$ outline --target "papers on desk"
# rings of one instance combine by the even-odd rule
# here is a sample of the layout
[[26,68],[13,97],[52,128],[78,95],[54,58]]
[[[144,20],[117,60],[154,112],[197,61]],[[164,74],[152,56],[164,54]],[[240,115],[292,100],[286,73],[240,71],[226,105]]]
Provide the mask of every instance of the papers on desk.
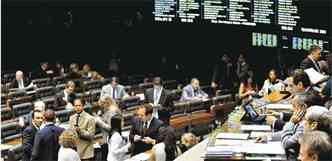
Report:
[[220,139],[216,139],[215,143],[213,144],[216,146],[239,146],[243,145],[246,141],[247,140],[234,140]]
[[285,152],[279,141],[275,142],[261,143],[255,143],[249,144],[245,146],[244,147],[244,151],[248,154],[270,154],[281,155],[285,154]]
[[145,100],[145,96],[144,93],[141,93],[134,95],[140,98],[140,101],[144,101]]
[[241,125],[241,131],[271,131],[271,126],[269,125]]
[[304,70],[309,77],[310,80],[312,84],[316,84],[324,80],[324,79],[328,79],[328,76],[322,74],[318,72],[314,69],[312,68],[308,68],[310,69],[306,69]]
[[269,138],[270,137],[271,138],[272,137],[272,133],[270,132],[253,132],[255,131],[251,132],[250,137],[251,138],[257,138],[261,136],[267,136]]
[[229,139],[240,140],[244,140],[248,139],[249,135],[250,134],[238,133],[219,133],[218,135],[217,133],[216,139]]
[[266,104],[266,109],[271,110],[292,110],[293,106],[290,104],[268,104],[267,106]]
[[131,158],[126,160],[127,161],[148,161],[150,158],[150,154],[145,153],[141,153],[137,155],[135,155],[135,156]]

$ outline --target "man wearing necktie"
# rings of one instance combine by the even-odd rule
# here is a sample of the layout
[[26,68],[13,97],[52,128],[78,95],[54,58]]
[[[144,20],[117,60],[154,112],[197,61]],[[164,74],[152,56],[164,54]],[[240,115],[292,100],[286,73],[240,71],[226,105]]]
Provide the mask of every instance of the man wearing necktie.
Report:
[[308,56],[301,62],[300,67],[301,68],[305,70],[305,69],[312,68],[316,70],[317,72],[322,73],[321,69],[318,62],[321,58],[321,49],[320,47],[316,45],[312,45],[310,48]]
[[154,107],[153,116],[161,120],[166,124],[170,123],[169,122],[170,114],[172,112],[173,108],[173,101],[169,99],[168,99],[171,92],[163,87],[162,83],[162,79],[159,77],[155,77],[153,80],[153,88],[147,89],[144,93],[146,100],[145,98],[145,103],[148,103],[153,104]]
[[31,159],[32,150],[34,145],[34,139],[37,132],[39,131],[42,124],[44,120],[43,112],[38,110],[34,110],[32,113],[32,123],[28,127],[24,129],[23,134],[22,140],[23,154],[23,161],[30,161]]
[[181,101],[187,101],[200,100],[208,98],[208,95],[202,90],[200,88],[199,80],[197,78],[193,78],[191,81],[191,83],[183,88],[182,93]]
[[100,98],[102,98],[106,96],[112,97],[114,99],[122,99],[129,96],[125,90],[125,87],[119,84],[119,79],[116,77],[112,77],[111,83],[106,85],[102,87],[102,89],[101,93]]
[[69,127],[77,132],[79,139],[77,146],[77,151],[82,161],[92,161],[94,158],[94,150],[93,143],[94,145],[95,127],[95,120],[91,115],[84,111],[84,100],[78,98],[74,100],[74,106],[75,114],[73,114],[70,118],[69,123]]
[[24,74],[23,72],[19,70],[20,71],[17,71],[15,76],[15,80],[14,80],[10,83],[9,88],[15,88],[24,89],[28,88],[35,87],[33,83],[24,78]]
[[133,121],[132,126],[130,133],[129,138],[133,146],[132,152],[132,156],[146,151],[151,149],[157,142],[157,140],[159,136],[159,128],[163,125],[162,121],[161,121],[156,118],[152,116],[153,108],[150,104],[146,104],[144,105],[139,107],[138,111],[137,112],[137,118]]

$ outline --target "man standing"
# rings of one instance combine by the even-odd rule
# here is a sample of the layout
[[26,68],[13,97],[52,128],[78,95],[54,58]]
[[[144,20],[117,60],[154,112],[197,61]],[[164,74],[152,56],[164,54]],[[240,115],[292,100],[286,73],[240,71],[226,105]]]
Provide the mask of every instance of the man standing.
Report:
[[155,106],[161,106],[160,109],[158,109],[154,108],[153,112],[153,116],[158,119],[162,120],[165,123],[169,123],[170,113],[172,110],[173,102],[166,98],[169,97],[170,91],[166,89],[164,89],[162,85],[162,81],[160,77],[155,77],[153,80],[153,88],[147,89],[144,94],[146,99],[146,103],[150,103],[154,105]]
[[38,132],[37,133],[34,142],[31,161],[57,161],[58,157],[58,151],[60,147],[59,142],[59,137],[64,130],[65,129],[55,126],[55,113],[53,110],[49,109],[45,111],[44,115],[46,123],[45,123],[43,128]]
[[112,77],[111,84],[106,85],[102,87],[102,89],[101,93],[100,98],[102,98],[106,96],[109,96],[116,100],[117,99],[121,99],[129,96],[125,90],[124,86],[120,85],[119,83],[119,79],[116,77]]
[[32,113],[32,122],[28,127],[24,129],[23,134],[22,145],[23,143],[23,161],[29,161],[31,160],[31,156],[34,143],[35,136],[36,134],[39,130],[44,120],[43,112],[38,110],[34,110]]
[[94,145],[95,127],[95,122],[94,118],[83,109],[85,103],[84,100],[78,98],[74,100],[74,109],[76,113],[71,116],[69,122],[69,124],[70,128],[76,131],[79,137],[79,140],[77,146],[77,150],[81,160],[84,161],[92,161],[94,158],[94,150],[93,143]]
[[307,58],[306,58],[301,62],[300,67],[300,68],[305,69],[312,68],[316,70],[317,72],[322,73],[321,69],[318,62],[321,58],[321,49],[320,47],[316,45],[312,45],[309,50]]
[[155,118],[152,116],[153,108],[150,104],[146,104],[143,106],[139,107],[138,111],[137,112],[138,119],[134,119],[131,131],[129,136],[130,140],[133,144],[132,155],[135,155],[146,151],[151,149],[157,142],[157,140],[159,136],[159,129],[162,125],[163,123],[159,120]]

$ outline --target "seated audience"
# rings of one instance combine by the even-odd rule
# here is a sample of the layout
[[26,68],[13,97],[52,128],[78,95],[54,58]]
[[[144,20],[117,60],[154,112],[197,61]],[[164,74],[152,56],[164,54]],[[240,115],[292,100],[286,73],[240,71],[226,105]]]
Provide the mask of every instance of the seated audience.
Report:
[[9,88],[16,88],[23,89],[34,88],[35,86],[32,82],[25,78],[23,72],[19,70],[20,71],[17,71],[15,76],[15,80],[14,80],[9,84]]
[[22,140],[23,154],[23,161],[31,161],[31,158],[32,150],[34,146],[34,139],[36,134],[39,130],[44,120],[43,112],[36,110],[35,109],[32,113],[32,121],[31,125],[30,125],[24,129],[23,134]]
[[316,45],[312,45],[309,50],[308,52],[308,56],[301,62],[300,67],[300,68],[304,70],[305,69],[312,68],[318,72],[321,73],[323,72],[320,67],[318,62],[321,58],[321,49],[320,47]]
[[55,113],[53,110],[49,109],[45,111],[44,116],[46,123],[45,123],[43,128],[39,131],[37,133],[34,140],[34,144],[32,152],[32,156],[31,161],[54,161],[58,160],[58,152],[60,147],[59,142],[59,137],[64,130],[63,128],[55,126]]
[[94,71],[92,71],[91,74],[91,80],[104,80],[104,76],[103,78],[98,72]]
[[305,113],[308,106],[305,103],[306,96],[302,94],[300,95],[296,95],[292,101],[291,103],[293,106],[293,111],[294,111],[290,119],[290,121],[285,124],[282,131],[281,132],[281,143],[286,152],[287,158],[290,161],[296,160],[298,156],[299,152],[299,139],[303,134],[304,130],[303,119]]
[[309,108],[308,108],[304,118],[304,131],[307,132],[316,130],[323,131],[332,136],[332,113],[328,111],[325,107],[319,106],[313,106]]
[[90,79],[92,79],[94,75],[94,80],[95,79],[97,78],[99,79],[103,79],[103,77],[97,72],[92,70],[90,64],[84,64],[83,67],[83,69],[79,72],[83,78]]
[[75,90],[75,83],[72,81],[68,81],[65,86],[65,89],[61,92],[56,95],[56,103],[55,107],[66,106],[67,109],[72,109],[73,107],[74,100],[75,100],[77,96],[76,95],[74,92]]
[[147,89],[144,94],[145,96],[145,102],[153,104],[155,106],[160,106],[162,107],[158,109],[154,108],[153,115],[156,118],[161,120],[165,123],[167,124],[169,123],[169,119],[171,115],[173,103],[171,101],[167,100],[167,98],[170,93],[170,91],[164,88],[163,89],[162,81],[160,77],[155,77],[153,80],[153,88]]
[[68,79],[80,79],[82,77],[80,73],[79,72],[79,65],[75,63],[72,63],[71,65],[70,63],[69,72],[67,76]]
[[54,74],[53,70],[50,69],[49,66],[48,62],[42,62],[41,64],[40,62],[40,67],[33,73],[33,77],[34,79],[43,78],[48,78],[53,77],[53,72]]
[[208,96],[200,87],[200,83],[198,79],[197,78],[193,78],[191,81],[191,84],[188,85],[183,88],[182,93],[181,101],[185,101],[200,100],[208,98]]
[[248,76],[250,75],[246,73],[242,75],[241,76],[240,81],[239,94],[239,98],[244,101],[247,100],[251,99],[253,95],[256,95],[258,90],[257,91],[257,86],[254,81],[252,77]]
[[129,96],[125,90],[124,86],[120,85],[119,83],[119,79],[116,77],[112,77],[111,83],[102,87],[102,91],[101,92],[100,98],[102,98],[106,96],[110,96],[112,98],[116,100],[118,99],[122,99]]
[[111,118],[115,115],[121,113],[121,111],[114,100],[111,97],[107,96],[102,98],[101,98],[98,103],[99,105],[102,109],[102,116],[94,115],[95,123],[96,121],[96,126],[100,128],[102,132],[102,138],[99,143],[101,145],[102,159],[103,161],[107,160],[108,148],[107,139],[108,141],[109,134],[111,130]]
[[187,133],[183,134],[181,138],[181,142],[178,146],[178,153],[179,155],[182,154],[198,143],[199,140],[194,134],[190,133]]
[[264,82],[264,84],[260,91],[259,90],[259,95],[264,96],[268,95],[273,92],[276,91],[283,91],[285,87],[282,81],[279,79],[278,78],[276,70],[272,69],[269,72],[268,77]]
[[167,127],[161,127],[160,130],[160,134],[159,143],[153,146],[150,159],[148,160],[151,161],[172,161],[176,158],[177,154],[176,137],[174,129],[169,126]]
[[131,145],[122,135],[122,126],[123,118],[121,115],[117,114],[113,116],[110,121],[111,123],[111,130],[109,133],[108,148],[109,150],[107,158],[107,161],[124,161],[124,160],[129,157],[125,154],[129,152],[129,148]]
[[312,131],[314,132],[309,132],[304,134],[300,141],[300,146],[301,144],[300,150],[300,154],[298,158],[301,161],[331,161],[332,159],[332,148],[331,139],[325,132],[317,131]]
[[65,72],[65,69],[62,63],[60,62],[56,62],[54,68],[53,67],[54,75],[53,73],[54,77],[59,76],[64,76]]
[[160,135],[159,130],[163,123],[159,120],[153,117],[152,115],[153,111],[153,107],[149,104],[145,104],[145,105],[139,107],[137,114],[138,118],[134,119],[133,118],[132,128],[131,128],[129,137],[132,144],[133,144],[132,151],[132,155],[135,155],[146,151],[151,149],[156,143],[159,136]]
[[[289,111],[291,112],[272,112],[272,115],[267,116],[266,119],[267,124],[271,125],[273,129],[277,131],[282,130],[285,124],[285,123],[289,121],[293,113],[293,111]],[[320,105],[321,100],[319,96],[312,93],[302,93],[305,97],[305,98],[304,102],[307,107],[310,107],[316,105]],[[292,104],[292,99],[291,102]],[[293,98],[294,100],[294,97]]]
[[79,140],[77,146],[77,150],[82,161],[92,161],[94,158],[94,150],[93,143],[94,145],[95,127],[95,121],[93,117],[89,114],[85,112],[83,108],[85,104],[84,100],[78,98],[74,100],[74,106],[75,114],[71,115],[69,121],[69,128],[77,132]]
[[59,140],[60,148],[58,154],[58,161],[80,161],[80,158],[76,150],[76,148],[78,141],[78,137],[75,131],[71,130],[66,130],[60,135]]

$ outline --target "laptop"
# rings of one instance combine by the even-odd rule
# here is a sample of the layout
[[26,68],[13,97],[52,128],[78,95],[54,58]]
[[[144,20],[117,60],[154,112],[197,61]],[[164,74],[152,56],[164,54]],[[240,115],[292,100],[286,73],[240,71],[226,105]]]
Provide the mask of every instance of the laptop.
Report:
[[261,124],[265,122],[266,115],[261,115],[256,111],[252,105],[253,104],[247,103],[249,104],[245,104],[241,107],[243,107],[245,111],[245,115],[241,118],[241,121],[245,121]]

